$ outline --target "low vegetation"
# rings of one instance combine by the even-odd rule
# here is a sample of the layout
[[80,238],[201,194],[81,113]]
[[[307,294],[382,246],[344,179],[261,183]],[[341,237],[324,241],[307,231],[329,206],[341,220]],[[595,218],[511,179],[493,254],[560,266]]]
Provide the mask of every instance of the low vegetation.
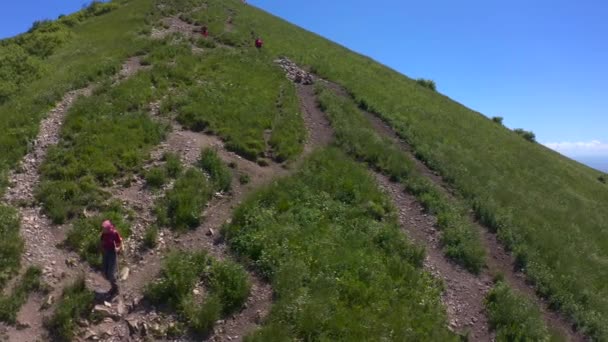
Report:
[[416,83],[421,86],[429,89],[433,91],[436,91],[436,85],[435,81],[427,79],[419,78],[420,79],[416,79]]
[[176,178],[182,173],[183,167],[180,158],[177,154],[168,152],[170,153],[164,153],[163,158],[165,171],[168,176],[172,178]]
[[513,130],[515,133],[519,135],[526,140],[532,142],[536,142],[536,137],[534,133],[533,132],[524,130],[524,129],[519,128]]
[[20,230],[20,219],[17,213],[13,208],[2,205],[0,205],[0,291],[6,283],[20,268],[21,255],[24,248],[24,244],[19,232]]
[[313,154],[296,174],[281,180],[258,193],[238,208],[232,223],[224,231],[225,237],[234,252],[252,262],[262,274],[272,282],[276,298],[271,313],[263,328],[247,339],[251,341],[286,340],[450,340],[454,338],[446,328],[445,316],[440,299],[440,286],[421,269],[424,252],[410,244],[399,230],[390,201],[378,189],[364,168],[352,162],[338,150],[331,149]]
[[158,240],[159,230],[157,226],[153,225],[148,228],[145,233],[144,236],[143,240],[143,244],[145,248],[151,249],[155,248],[158,244]]
[[[177,53],[175,58],[187,81],[177,90],[181,95],[173,98],[171,107],[177,114],[178,122],[195,131],[209,131],[224,138],[227,148],[253,161],[262,156],[265,150],[264,130],[276,128],[276,135],[270,140],[278,159],[285,160],[293,157],[302,150],[304,129],[292,84],[284,78],[282,71],[272,64],[267,56],[256,51],[216,49],[207,53],[204,58],[183,52]],[[204,79],[204,82],[194,82],[198,79]]]
[[183,232],[189,229],[195,229],[200,225],[201,221],[202,210],[213,194],[213,187],[200,170],[194,168],[190,168],[176,180],[173,188],[167,192],[165,196],[158,201],[155,210],[159,225]]
[[167,170],[164,168],[158,167],[154,167],[150,169],[145,173],[145,178],[147,186],[153,189],[159,189],[166,183],[167,179]]
[[91,290],[87,289],[84,277],[80,277],[72,284],[65,288],[52,316],[45,321],[45,326],[54,340],[59,341],[71,341],[77,328],[76,322],[80,319],[86,319],[90,315],[94,305],[94,294]]
[[213,184],[214,189],[224,192],[229,191],[231,187],[232,177],[232,173],[228,166],[221,160],[217,153],[217,151],[211,148],[207,148],[202,150],[199,164],[203,171],[208,174],[210,179]]
[[[189,328],[196,334],[205,335],[212,331],[213,326],[217,320],[233,313],[241,308],[249,295],[250,285],[246,272],[241,266],[229,261],[219,261],[215,260],[203,252],[192,253],[176,251],[170,254],[165,261],[159,280],[147,286],[145,296],[151,303],[179,313]],[[202,284],[202,288],[197,288],[198,284]],[[204,297],[201,292],[205,292]]]
[[412,162],[407,154],[385,137],[380,136],[371,126],[369,122],[351,99],[337,96],[330,90],[326,88],[319,88],[319,98],[322,109],[327,113],[336,132],[337,144],[348,154],[359,160],[364,161],[396,181],[402,182],[412,194],[416,196],[427,211],[438,218],[437,226],[442,230],[442,243],[446,255],[475,273],[479,272],[484,264],[485,253],[482,246],[479,233],[469,220],[467,208],[460,203],[450,199],[444,194],[430,181],[420,175],[414,170]]
[[496,341],[550,341],[550,336],[548,330],[537,307],[533,305],[522,295],[509,288],[506,283],[499,281],[492,290],[488,293],[485,304],[488,313],[491,326],[496,332]]
[[12,324],[16,323],[17,314],[22,306],[26,302],[28,297],[32,292],[45,290],[40,278],[42,273],[40,269],[36,267],[29,267],[21,278],[9,294],[5,296],[0,296],[0,321]]
[[504,119],[503,117],[495,116],[490,119],[495,123],[500,124],[498,125],[503,125],[503,121]]

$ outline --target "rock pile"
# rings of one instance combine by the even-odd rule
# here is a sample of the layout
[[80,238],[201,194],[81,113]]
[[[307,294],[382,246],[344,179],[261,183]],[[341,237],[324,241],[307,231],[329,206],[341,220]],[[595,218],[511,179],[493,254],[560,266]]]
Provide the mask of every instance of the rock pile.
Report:
[[310,85],[314,83],[314,76],[310,73],[302,69],[296,64],[290,60],[284,57],[282,57],[274,61],[286,72],[286,77],[293,82],[299,84]]

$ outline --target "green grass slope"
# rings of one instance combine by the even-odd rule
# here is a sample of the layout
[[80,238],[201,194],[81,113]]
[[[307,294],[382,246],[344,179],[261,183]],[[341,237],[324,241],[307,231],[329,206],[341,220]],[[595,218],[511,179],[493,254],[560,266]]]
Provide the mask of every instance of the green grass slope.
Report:
[[[272,58],[284,55],[348,89],[359,104],[381,115],[413,147],[420,158],[443,175],[468,202],[482,221],[497,232],[502,240],[516,255],[520,266],[552,305],[571,315],[585,332],[599,339],[608,339],[608,239],[608,185],[598,181],[599,173],[526,140],[506,128],[430,89],[377,63],[237,0],[116,0],[108,7],[94,8],[51,24],[42,22],[29,33],[0,43],[0,133],[0,191],[7,173],[28,150],[42,116],[66,91],[83,87],[91,82],[109,78],[126,58],[141,52],[147,53],[154,69],[120,87],[134,92],[149,83],[162,86],[144,99],[163,99],[163,114],[177,114],[177,118],[192,128],[212,130],[224,138],[230,148],[253,160],[265,151],[264,130],[273,129],[269,144],[279,161],[297,155],[302,149],[303,131],[293,88],[272,65]],[[44,173],[44,182],[79,184],[71,193],[93,195],[100,186],[123,174],[137,170],[148,149],[162,137],[162,129],[144,119],[142,108],[127,108],[128,117],[114,110],[124,103],[138,102],[135,96],[110,105],[103,100],[113,96],[115,90],[105,87],[90,99],[80,101],[71,112],[60,146],[52,152]],[[177,46],[148,40],[150,25],[162,16],[190,12],[182,18],[207,25],[221,49],[209,49],[208,58],[193,55]],[[126,125],[125,131],[141,132],[133,163],[124,167],[123,145],[103,152],[91,137],[109,138],[94,130],[97,117],[87,105],[106,111],[101,118],[107,127],[143,121],[146,125]],[[69,219],[82,207],[95,202],[93,197],[62,197],[57,188],[48,186],[39,196],[63,205],[56,216],[57,221]],[[104,170],[92,160],[76,161],[79,149],[94,149],[113,170]],[[251,47],[255,34],[266,41],[263,51],[258,53]],[[198,84],[196,79],[209,75],[206,84]],[[217,43],[197,41],[204,48]],[[16,263],[6,262],[4,268],[10,270]],[[163,10],[151,12],[158,4],[164,5]],[[229,16],[233,24],[225,24]]]
[[553,306],[562,310],[575,319],[587,333],[600,338],[608,338],[608,288],[604,285],[608,275],[608,186],[598,181],[599,173],[561,156],[538,144],[532,143],[480,114],[377,63],[257,9],[233,1],[228,3],[238,11],[233,23],[263,37],[266,43],[265,48],[276,55],[284,55],[325,77],[346,87],[360,104],[378,113],[394,127],[415,149],[418,156],[439,172],[468,200],[482,221],[497,231],[502,240],[517,256],[521,267],[536,285],[540,293],[548,297]]

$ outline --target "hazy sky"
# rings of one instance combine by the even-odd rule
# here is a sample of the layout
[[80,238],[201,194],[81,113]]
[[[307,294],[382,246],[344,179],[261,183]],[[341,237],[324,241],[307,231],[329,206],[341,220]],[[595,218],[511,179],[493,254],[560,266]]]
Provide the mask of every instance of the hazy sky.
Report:
[[[250,3],[375,59],[411,77],[431,78],[437,82],[438,90],[469,107],[491,116],[504,116],[506,125],[513,128],[520,127],[534,131],[539,141],[570,156],[608,157],[608,18],[608,1],[596,0],[515,0],[507,1],[467,0],[429,0],[423,1],[379,0],[373,1],[347,0],[249,0]],[[4,2],[0,8],[0,38],[26,31],[34,20],[51,18],[80,9],[88,1],[72,0],[22,0]]]

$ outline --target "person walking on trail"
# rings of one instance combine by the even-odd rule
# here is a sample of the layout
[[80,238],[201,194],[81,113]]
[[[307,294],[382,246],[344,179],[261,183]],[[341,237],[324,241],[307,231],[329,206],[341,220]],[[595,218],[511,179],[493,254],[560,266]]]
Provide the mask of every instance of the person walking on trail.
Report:
[[111,289],[108,294],[111,296],[117,295],[119,292],[116,275],[117,271],[117,256],[122,247],[122,238],[111,221],[105,220],[102,224],[102,232],[100,242],[100,247],[102,254],[102,269],[104,277],[111,283]]
[[201,29],[201,34],[206,38],[207,38],[209,33],[208,34],[208,30],[207,26],[203,26]]
[[258,38],[255,39],[255,44],[256,48],[260,49],[262,48],[264,43],[262,39],[258,37]]

